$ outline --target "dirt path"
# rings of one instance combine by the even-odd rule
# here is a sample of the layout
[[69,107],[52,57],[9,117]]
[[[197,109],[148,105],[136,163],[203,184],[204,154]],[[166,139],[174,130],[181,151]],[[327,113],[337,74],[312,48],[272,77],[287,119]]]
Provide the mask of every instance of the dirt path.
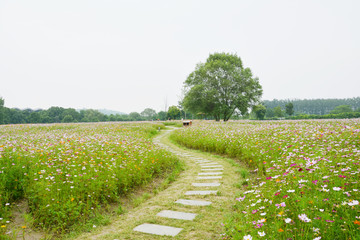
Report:
[[[76,239],[112,239],[110,240],[134,239],[221,239],[220,235],[223,231],[221,224],[225,214],[229,213],[234,200],[235,193],[240,190],[234,185],[240,182],[240,175],[236,172],[240,167],[231,160],[209,154],[177,147],[168,140],[168,136],[171,131],[163,131],[163,133],[153,140],[155,143],[179,156],[179,157],[185,164],[185,169],[175,182],[171,183],[167,188],[130,211],[120,216],[108,226],[94,229],[92,232],[81,235]],[[144,223],[164,225],[178,228],[182,228],[181,232],[174,237],[153,235],[132,230],[136,227]],[[201,180],[197,179],[202,171],[201,161],[210,161],[223,167],[222,179],[207,180]],[[170,210],[197,214],[195,219],[190,221],[165,218],[156,215],[163,210]],[[174,202],[180,199],[210,201],[212,205],[204,206],[186,206]],[[195,190],[218,190],[217,194],[201,196],[190,196],[184,194],[188,191],[193,191]],[[220,186],[204,187],[193,186],[192,183],[206,183],[220,183]]]

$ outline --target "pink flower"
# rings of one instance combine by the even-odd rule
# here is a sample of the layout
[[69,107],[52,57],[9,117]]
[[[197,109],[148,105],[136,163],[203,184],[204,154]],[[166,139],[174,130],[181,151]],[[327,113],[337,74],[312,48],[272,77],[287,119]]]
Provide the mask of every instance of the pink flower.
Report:
[[243,201],[245,199],[245,195],[242,197],[236,198],[236,201]]

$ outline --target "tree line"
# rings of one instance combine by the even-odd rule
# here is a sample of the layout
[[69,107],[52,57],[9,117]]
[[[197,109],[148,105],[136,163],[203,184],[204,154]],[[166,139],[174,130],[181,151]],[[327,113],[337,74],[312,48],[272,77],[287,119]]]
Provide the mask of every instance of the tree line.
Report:
[[344,105],[350,106],[352,111],[357,111],[360,107],[360,97],[353,97],[355,98],[337,99],[301,99],[303,100],[298,99],[290,100],[291,99],[279,100],[276,99],[272,100],[264,100],[263,103],[267,110],[273,109],[273,111],[277,107],[284,109],[287,104],[291,103],[293,104],[293,108],[295,115],[303,114],[316,115],[324,115],[329,114],[334,109],[339,106]]
[[90,109],[82,110],[77,110],[72,108],[52,107],[45,110],[41,109],[37,110],[29,109],[8,108],[4,106],[4,99],[0,97],[0,124],[14,124],[37,123],[59,123],[82,122],[95,122],[118,121],[133,121],[174,120],[183,118],[185,116],[185,112],[181,110],[176,106],[170,106],[167,111],[163,111],[157,112],[151,108],[147,108],[140,113],[136,112],[132,112],[128,114],[109,114],[111,115],[104,114],[97,110]]

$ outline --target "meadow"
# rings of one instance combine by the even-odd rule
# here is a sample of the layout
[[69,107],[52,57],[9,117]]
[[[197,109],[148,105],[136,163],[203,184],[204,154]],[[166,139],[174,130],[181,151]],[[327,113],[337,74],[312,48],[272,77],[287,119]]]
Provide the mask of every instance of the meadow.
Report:
[[58,233],[68,232],[74,224],[82,224],[95,216],[101,210],[113,203],[117,203],[120,195],[124,195],[136,187],[143,185],[175,168],[179,162],[175,156],[153,144],[151,138],[158,133],[158,128],[164,128],[164,124],[140,123],[90,123],[86,124],[55,124],[33,125],[18,125],[0,126],[0,236],[6,232],[12,220],[12,208],[18,200],[27,201],[34,226]]
[[189,128],[177,130],[170,136],[172,140],[186,147],[214,153],[237,159],[248,166],[249,171],[239,171],[243,181],[236,183],[240,189],[233,197],[233,212],[229,214],[224,222],[225,231],[222,235],[223,239],[351,239],[360,239],[360,186],[359,182],[360,146],[360,119],[353,120],[322,120],[300,121],[250,121],[218,123],[210,122],[204,122],[196,124]]

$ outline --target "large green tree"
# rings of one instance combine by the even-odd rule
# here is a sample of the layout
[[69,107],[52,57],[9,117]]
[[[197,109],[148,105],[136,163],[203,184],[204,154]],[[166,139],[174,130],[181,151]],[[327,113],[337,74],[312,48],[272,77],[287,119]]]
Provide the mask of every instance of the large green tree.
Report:
[[178,119],[180,118],[180,109],[176,106],[170,106],[167,113],[167,117],[171,120]]
[[145,118],[147,120],[153,120],[156,116],[156,111],[150,108],[147,108],[141,112],[141,116]]
[[291,103],[287,103],[285,106],[285,112],[290,116],[292,116],[294,113],[293,107],[294,109],[294,107],[292,103],[290,102]]
[[255,114],[257,119],[262,120],[264,119],[266,112],[266,107],[264,105],[260,104],[261,105],[257,105],[253,107],[253,111]]
[[248,68],[244,68],[241,59],[236,54],[222,53],[215,53],[210,55],[205,63],[201,63],[197,65],[195,71],[190,74],[184,83],[185,95],[181,104],[185,109],[195,114],[201,112],[212,116],[218,121],[221,119],[227,121],[237,108],[243,114],[247,113],[248,109],[258,103],[262,93],[262,88],[257,77],[253,77],[252,71]]

